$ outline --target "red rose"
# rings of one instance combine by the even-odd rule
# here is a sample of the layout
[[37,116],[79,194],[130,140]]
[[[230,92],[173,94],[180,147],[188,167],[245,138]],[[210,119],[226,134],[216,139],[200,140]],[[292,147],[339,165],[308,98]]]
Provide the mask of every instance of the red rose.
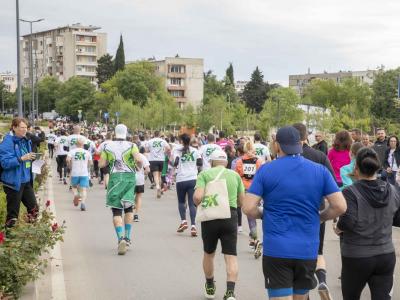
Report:
[[49,207],[51,202],[49,201],[51,200],[47,200],[46,205],[45,203],[46,207]]
[[5,234],[2,232],[0,232],[0,244],[3,244],[5,240]]
[[55,232],[58,228],[58,224],[56,223],[54,223],[51,227],[53,232]]

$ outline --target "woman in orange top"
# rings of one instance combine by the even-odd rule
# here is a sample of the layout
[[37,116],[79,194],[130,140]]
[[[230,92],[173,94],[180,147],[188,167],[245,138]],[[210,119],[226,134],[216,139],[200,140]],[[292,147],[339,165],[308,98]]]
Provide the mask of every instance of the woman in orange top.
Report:
[[[255,154],[254,144],[250,141],[246,141],[244,145],[244,154],[237,162],[235,171],[239,174],[245,187],[246,191],[250,188],[252,182],[257,170],[259,169],[262,163],[260,159],[259,160]],[[247,217],[250,231],[250,241],[249,245],[254,248],[254,254],[257,259],[261,255],[261,244],[258,239],[257,230],[257,225],[256,220],[249,217]]]

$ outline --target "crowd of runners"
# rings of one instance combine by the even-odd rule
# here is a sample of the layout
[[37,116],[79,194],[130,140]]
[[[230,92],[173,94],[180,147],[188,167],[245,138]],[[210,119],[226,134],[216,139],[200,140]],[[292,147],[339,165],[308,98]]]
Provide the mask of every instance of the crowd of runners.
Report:
[[[150,193],[158,200],[166,193],[177,195],[177,234],[189,233],[195,239],[199,233],[198,224],[203,244],[204,295],[208,299],[214,299],[216,290],[214,279],[214,259],[218,242],[220,242],[226,265],[227,280],[224,300],[235,300],[235,284],[238,277],[237,246],[239,233],[248,228],[250,245],[255,259],[262,258],[266,292],[270,299],[308,299],[309,291],[317,287],[322,300],[332,300],[327,283],[327,268],[323,253],[326,221],[333,220],[333,229],[340,238],[342,265],[341,283],[344,300],[358,300],[367,283],[371,291],[371,299],[380,300],[391,299],[396,258],[392,237],[392,226],[400,226],[400,198],[397,173],[400,167],[400,145],[396,136],[387,137],[383,129],[378,129],[375,143],[357,129],[335,133],[332,143],[325,141],[322,133],[315,133],[315,145],[310,145],[307,127],[301,123],[281,128],[266,141],[259,133],[247,137],[227,136],[222,132],[195,135],[184,133],[176,135],[153,132],[130,132],[123,123],[109,129],[103,124],[79,125],[61,121],[51,125],[47,138],[50,159],[56,160],[59,183],[68,186],[72,193],[72,203],[82,211],[90,210],[90,187],[95,184],[105,187],[105,205],[112,210],[112,222],[115,229],[117,254],[124,255],[131,246],[132,223],[140,221],[141,204],[143,193]],[[24,122],[13,121],[11,133],[0,146],[0,160],[4,170],[13,162],[6,154],[9,139],[23,138]],[[28,146],[15,163],[25,164],[34,159]],[[262,228],[257,228],[257,219],[262,219]],[[248,227],[243,225],[243,219],[247,219]]]

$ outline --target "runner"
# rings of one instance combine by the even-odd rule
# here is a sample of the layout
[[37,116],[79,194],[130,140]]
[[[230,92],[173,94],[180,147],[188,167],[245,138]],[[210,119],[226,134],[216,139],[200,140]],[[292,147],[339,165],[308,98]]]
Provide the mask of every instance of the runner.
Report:
[[209,133],[207,137],[207,144],[200,147],[200,154],[203,160],[203,165],[202,170],[207,170],[211,168],[210,161],[210,157],[212,153],[216,150],[222,150],[222,149],[219,145],[215,144],[215,138],[214,134],[210,133]]
[[146,147],[149,154],[150,169],[153,175],[157,191],[157,198],[161,198],[161,173],[163,169],[164,162],[165,156],[170,150],[168,143],[164,139],[160,138],[160,131],[155,131],[153,139],[149,140]]
[[73,128],[73,134],[69,136],[68,137],[68,142],[67,147],[69,147],[68,150],[69,152],[77,147],[77,142],[78,138],[82,138],[83,140],[84,146],[87,142],[87,138],[82,135],[81,134],[81,128],[79,125],[75,125]]
[[71,182],[74,198],[73,202],[75,206],[78,206],[81,201],[81,205],[80,207],[81,211],[85,211],[86,209],[87,190],[89,186],[89,168],[92,163],[92,157],[89,151],[84,149],[85,140],[83,137],[79,137],[76,142],[76,148],[70,151],[67,156],[67,162],[71,171]]
[[205,298],[210,299],[215,299],[216,286],[214,280],[214,259],[217,246],[219,239],[221,242],[222,252],[225,258],[227,278],[227,288],[223,300],[236,300],[234,292],[236,282],[238,274],[237,251],[237,206],[241,204],[244,197],[244,187],[239,175],[235,172],[226,168],[227,164],[227,154],[223,151],[217,150],[212,153],[210,160],[212,168],[202,172],[198,176],[195,189],[194,200],[196,205],[200,205],[203,200],[205,193],[205,189],[208,183],[214,180],[220,175],[220,178],[226,180],[227,189],[231,214],[231,218],[227,219],[220,219],[203,222],[201,224],[204,254],[203,259],[203,268],[206,280],[205,287]]
[[142,163],[142,167],[137,169],[136,176],[136,183],[135,190],[136,198],[135,213],[133,219],[134,222],[139,222],[139,213],[141,206],[142,196],[144,192],[145,176],[146,175],[150,173],[150,167],[149,169],[150,164],[145,155],[144,154],[144,148],[140,148],[140,156]]
[[64,183],[64,185],[67,185],[66,177],[67,175],[67,157],[68,151],[65,150],[65,146],[66,147],[68,142],[68,138],[64,130],[60,130],[60,136],[57,137],[55,141],[56,158],[57,166],[57,171],[59,175],[59,181]]
[[178,200],[178,207],[181,220],[181,223],[178,228],[177,232],[181,233],[189,227],[186,218],[186,210],[187,208],[186,199],[187,198],[190,213],[191,225],[191,236],[196,237],[197,235],[197,231],[195,222],[196,214],[196,208],[193,201],[194,188],[195,188],[198,170],[202,165],[202,160],[198,151],[190,145],[191,140],[189,134],[182,134],[180,137],[180,141],[182,142],[182,146],[176,148],[173,154],[174,167],[177,168],[176,175],[176,188]]
[[[244,145],[243,150],[244,154],[237,162],[235,171],[239,174],[241,178],[246,191],[250,188],[252,182],[257,170],[261,167],[262,161],[255,155],[255,151],[253,143],[251,141],[247,141]],[[257,229],[257,224],[256,219],[247,216],[250,233],[249,234],[250,240],[249,245],[254,251],[254,256],[257,260],[261,255],[262,245],[258,238]]]
[[57,137],[54,133],[55,132],[51,130],[47,137],[47,141],[49,153],[49,157],[52,159],[53,158],[55,143],[55,141]]
[[[118,255],[124,255],[131,243],[131,233],[133,218],[133,210],[135,203],[136,168],[142,168],[141,158],[137,146],[130,142],[126,141],[128,131],[126,126],[122,124],[118,124],[115,128],[115,141],[107,142],[101,154],[101,158],[99,162],[99,167],[104,167],[108,164],[110,168],[110,179],[108,184],[106,205],[111,208],[113,216],[113,221],[118,241]],[[124,220],[121,218],[124,210]]]
[[266,163],[264,162],[269,162],[271,161],[271,157],[270,153],[269,148],[261,143],[261,135],[258,133],[257,132],[254,136],[254,143],[255,155],[260,159],[262,164]]
[[[106,164],[105,166],[101,167],[99,162],[99,164],[101,175],[101,179],[100,183],[101,185],[104,181],[105,187],[106,190],[108,185],[109,179],[109,166]],[[112,132],[108,132],[106,135],[105,142],[104,140],[96,150],[97,153],[100,154],[104,151],[105,146],[109,143],[112,142],[113,135]]]

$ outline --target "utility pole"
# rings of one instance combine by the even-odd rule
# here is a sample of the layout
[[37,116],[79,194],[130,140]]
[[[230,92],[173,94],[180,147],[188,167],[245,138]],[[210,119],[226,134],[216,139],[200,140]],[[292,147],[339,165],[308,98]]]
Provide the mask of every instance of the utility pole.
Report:
[[35,120],[34,114],[35,108],[35,97],[34,86],[35,84],[34,80],[33,59],[33,23],[35,23],[43,21],[44,19],[33,20],[33,21],[28,20],[20,19],[20,21],[28,23],[30,23],[30,32],[29,41],[30,61],[30,69],[31,89],[31,94],[32,98],[31,103],[31,114],[32,122],[36,121]]
[[18,115],[19,117],[23,117],[23,112],[22,93],[21,79],[20,64],[20,38],[19,17],[19,0],[16,0],[16,21],[17,41],[17,97]]

